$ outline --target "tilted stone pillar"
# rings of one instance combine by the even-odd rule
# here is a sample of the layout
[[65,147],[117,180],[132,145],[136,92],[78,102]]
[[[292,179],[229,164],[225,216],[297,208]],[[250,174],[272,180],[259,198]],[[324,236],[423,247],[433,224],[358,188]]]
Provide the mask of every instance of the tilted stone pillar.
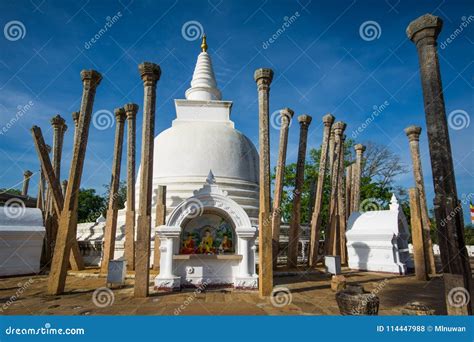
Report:
[[271,214],[270,191],[270,153],[269,130],[269,97],[270,85],[273,78],[273,71],[270,69],[257,69],[254,74],[254,78],[256,82],[258,91],[259,113],[259,170],[260,174],[259,181],[259,276],[259,293],[261,297],[269,296],[273,289],[273,272],[272,237]]
[[[415,43],[418,52],[426,120],[435,196],[434,201],[434,211],[437,225],[441,257],[443,265],[443,271],[447,273],[462,275],[464,279],[464,288],[470,294],[472,278],[468,253],[465,245],[462,208],[459,204],[457,193],[450,143],[439,64],[437,53],[437,38],[442,28],[442,19],[430,14],[426,14],[411,22],[407,28],[407,37]],[[472,315],[472,299],[467,306],[467,313]]]
[[273,245],[273,268],[277,268],[277,261],[279,249],[279,242],[281,219],[281,215],[282,207],[281,209],[282,194],[284,182],[284,178],[286,159],[289,126],[294,113],[290,108],[285,108],[280,111],[281,126],[280,128],[279,151],[276,169],[275,185],[273,202],[272,223]]
[[101,263],[101,273],[105,275],[108,271],[109,261],[114,259],[116,230],[117,226],[118,204],[118,194],[120,183],[120,176],[122,156],[124,130],[125,114],[125,110],[122,108],[117,108],[114,112],[116,120],[116,124],[114,146],[114,152],[112,166],[112,172],[109,193],[109,198],[104,237],[104,242],[103,257]]
[[424,253],[425,252],[422,222],[421,208],[420,203],[420,198],[418,188],[409,188],[410,212],[410,217],[411,233],[413,249],[414,262],[415,272],[417,280],[425,281],[429,279],[427,270],[428,266],[427,259]]
[[30,179],[33,174],[30,170],[26,170],[23,174],[23,178],[22,193],[20,193],[24,196],[26,196],[28,195],[28,191]]
[[72,114],[72,118],[74,122],[75,127],[74,136],[74,142],[76,139],[77,131],[79,120],[79,118],[80,112],[73,112]]
[[[156,201],[155,224],[155,228],[165,224],[166,218],[166,186],[159,185],[157,191]],[[156,235],[154,228],[153,230],[154,234],[154,248],[153,269],[157,271],[160,267],[161,252],[160,249],[161,241],[157,233]]]
[[342,149],[342,136],[347,124],[343,122],[339,121],[333,124],[334,138],[334,149],[333,164],[331,170],[331,190],[329,210],[329,219],[325,241],[325,255],[339,255],[339,243],[338,245],[339,223],[338,198],[339,174],[341,165],[340,164],[341,159],[340,156]]
[[82,174],[92,112],[96,89],[100,82],[102,77],[97,71],[91,70],[82,70],[81,75],[83,86],[83,91],[81,103],[81,114],[79,119],[77,139],[74,145],[66,195],[64,199],[64,204],[59,221],[59,226],[49,278],[48,285],[48,294],[56,295],[64,291],[67,270],[71,248],[76,237],[74,236],[77,224],[77,202]]
[[137,238],[135,252],[135,278],[134,293],[135,297],[147,297],[149,292],[149,281],[151,230],[151,215],[152,191],[154,132],[156,97],[156,86],[161,74],[161,68],[155,63],[145,62],[139,65],[139,70],[144,86],[144,96],[143,117],[142,134],[141,157],[140,189],[137,225]]
[[291,219],[289,231],[288,253],[287,260],[287,267],[297,267],[297,264],[301,218],[301,198],[304,180],[305,162],[308,129],[312,119],[312,117],[308,115],[301,115],[297,117],[300,124],[300,131],[298,155],[295,179],[295,186],[293,194],[293,202]]
[[355,168],[356,168],[354,182],[354,186],[353,191],[354,191],[352,212],[353,211],[360,211],[360,194],[361,180],[362,166],[362,162],[363,152],[364,152],[366,148],[364,145],[360,144],[356,144],[354,147],[356,153],[356,157]]
[[124,106],[127,118],[127,195],[125,231],[124,256],[127,262],[127,270],[134,270],[135,266],[135,187],[136,149],[136,116],[139,108],[137,104],[129,103]]
[[[37,208],[41,209],[44,213],[46,205],[45,201],[46,199],[46,189],[47,191],[45,176],[43,172],[42,168],[40,168],[40,180],[38,184],[37,206]],[[48,153],[52,152],[51,151],[51,146],[47,145],[46,146]]]
[[317,180],[314,207],[311,220],[310,243],[310,252],[308,260],[309,266],[315,266],[317,261],[319,244],[319,237],[321,229],[322,213],[321,214],[323,199],[324,182],[326,175],[328,154],[331,131],[331,128],[335,118],[331,114],[327,114],[323,118],[324,129],[321,147],[321,153],[319,165],[318,179]]
[[435,260],[432,246],[431,235],[431,225],[428,212],[426,197],[424,186],[424,179],[422,170],[419,146],[419,139],[421,132],[421,127],[411,126],[404,130],[408,137],[412,161],[413,163],[413,171],[416,187],[418,190],[421,212],[421,216],[423,231],[423,235],[424,257],[427,258],[427,270],[428,274],[436,274],[436,269]]

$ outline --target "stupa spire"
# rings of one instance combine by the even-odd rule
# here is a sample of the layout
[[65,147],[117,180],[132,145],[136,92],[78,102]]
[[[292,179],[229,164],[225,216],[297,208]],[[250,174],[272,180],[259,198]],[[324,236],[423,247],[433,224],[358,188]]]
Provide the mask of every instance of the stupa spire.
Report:
[[221,93],[218,89],[210,57],[207,51],[208,47],[205,34],[202,38],[201,48],[202,52],[199,54],[191,83],[191,87],[185,92],[186,99],[191,100],[200,100],[204,101],[217,100],[221,100]]

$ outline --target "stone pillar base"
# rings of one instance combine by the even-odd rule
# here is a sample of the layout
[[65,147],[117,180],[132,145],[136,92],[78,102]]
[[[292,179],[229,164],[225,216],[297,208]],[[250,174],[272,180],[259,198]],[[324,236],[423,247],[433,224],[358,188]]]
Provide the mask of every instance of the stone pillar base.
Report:
[[175,291],[179,291],[181,288],[181,278],[176,276],[166,277],[161,277],[158,275],[155,279],[155,287],[154,285],[155,290]]
[[258,288],[258,276],[250,276],[248,277],[236,277],[234,282],[234,286],[236,289],[253,290],[257,290]]

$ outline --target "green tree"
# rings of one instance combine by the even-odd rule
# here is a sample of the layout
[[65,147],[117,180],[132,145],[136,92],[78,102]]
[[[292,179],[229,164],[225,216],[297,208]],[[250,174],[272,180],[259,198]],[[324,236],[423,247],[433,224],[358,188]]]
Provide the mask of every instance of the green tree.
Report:
[[[126,181],[121,181],[120,180],[119,187],[117,194],[116,193],[118,204],[118,209],[122,209],[125,208],[125,204],[127,195]],[[106,203],[108,203],[110,196],[110,185],[108,184],[104,184],[105,192],[104,198],[106,199]]]
[[17,189],[11,188],[10,189],[6,188],[0,188],[0,194],[6,193],[16,195],[21,195],[21,191]]
[[[398,175],[406,172],[405,166],[401,163],[400,158],[385,146],[373,143],[368,143],[367,148],[363,162],[363,167],[361,181],[361,201],[369,201],[368,208],[387,209],[390,201],[391,195],[395,191],[405,213],[409,209],[406,200],[406,193],[401,189],[394,186],[394,178]],[[304,224],[309,224],[312,213],[314,201],[314,191],[317,180],[321,150],[313,148],[309,150],[305,166],[305,174],[303,187],[301,197],[301,222]],[[282,221],[289,222],[291,218],[292,203],[296,171],[296,163],[292,163],[285,166],[284,177],[284,184],[282,198]],[[326,175],[323,189],[322,218],[322,224],[323,228],[327,226],[329,210],[329,199],[331,190],[330,177]],[[345,167],[354,162],[354,141],[350,139],[345,141],[344,152],[344,165]],[[275,180],[275,173],[272,173],[272,179]]]
[[78,221],[79,223],[95,221],[101,214],[104,214],[106,207],[106,203],[105,198],[97,194],[95,189],[85,189],[81,188],[79,191],[78,202]]

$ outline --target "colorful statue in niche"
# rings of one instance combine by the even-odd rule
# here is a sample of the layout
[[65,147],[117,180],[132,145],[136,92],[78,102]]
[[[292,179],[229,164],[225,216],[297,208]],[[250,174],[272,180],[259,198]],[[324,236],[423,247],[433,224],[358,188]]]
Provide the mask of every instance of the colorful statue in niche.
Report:
[[234,253],[234,246],[233,242],[234,232],[232,226],[223,218],[217,215],[209,213],[210,214],[204,214],[189,221],[183,229],[181,240],[180,254],[225,254]]
[[183,242],[182,247],[180,253],[183,254],[194,254],[195,252],[195,243],[193,237],[193,236],[190,232],[189,234],[188,232],[187,237]]
[[214,240],[211,234],[211,232],[209,228],[207,228],[204,233],[204,237],[202,239],[198,249],[198,253],[203,254],[213,254],[215,253],[215,249],[213,248]]

